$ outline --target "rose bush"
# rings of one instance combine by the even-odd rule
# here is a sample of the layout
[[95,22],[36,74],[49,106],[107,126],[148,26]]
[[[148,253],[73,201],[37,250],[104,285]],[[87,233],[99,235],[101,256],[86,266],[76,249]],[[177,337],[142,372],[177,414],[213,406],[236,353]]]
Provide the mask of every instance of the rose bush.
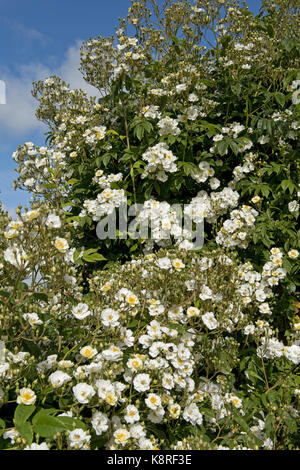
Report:
[[[15,185],[32,193],[31,207],[18,209],[14,221],[2,210],[0,216],[1,339],[6,349],[0,365],[1,448],[34,449],[296,449],[299,441],[300,349],[297,291],[299,284],[299,161],[297,151],[299,132],[299,8],[296,2],[263,0],[261,13],[256,17],[236,0],[196,1],[165,1],[162,11],[156,1],[133,0],[126,19],[122,19],[114,37],[90,39],[81,47],[81,70],[85,79],[102,93],[102,99],[89,98],[82,90],[73,90],[55,75],[33,85],[33,94],[39,101],[37,116],[50,126],[44,148],[27,142],[13,153],[18,173]],[[128,207],[136,217],[134,230],[116,225],[113,238],[97,238],[96,224],[115,220]],[[195,229],[205,221],[204,246],[193,247]],[[151,236],[140,231],[151,221]],[[181,224],[183,215],[190,221],[189,227]]]

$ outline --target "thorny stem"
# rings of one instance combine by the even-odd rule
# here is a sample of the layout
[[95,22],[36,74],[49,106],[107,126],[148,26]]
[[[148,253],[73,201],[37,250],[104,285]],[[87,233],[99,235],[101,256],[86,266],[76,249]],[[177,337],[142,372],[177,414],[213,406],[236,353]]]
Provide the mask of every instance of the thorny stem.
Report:
[[287,377],[298,368],[300,364],[296,364],[286,375],[272,386],[273,387],[268,388],[265,393],[267,393],[271,391],[271,390],[275,388],[283,382],[284,382]]
[[195,297],[196,296],[196,292],[194,292],[189,298],[184,300],[184,301],[169,308],[165,311],[165,313],[171,310],[173,310],[173,309],[186,304],[187,303],[191,302]]

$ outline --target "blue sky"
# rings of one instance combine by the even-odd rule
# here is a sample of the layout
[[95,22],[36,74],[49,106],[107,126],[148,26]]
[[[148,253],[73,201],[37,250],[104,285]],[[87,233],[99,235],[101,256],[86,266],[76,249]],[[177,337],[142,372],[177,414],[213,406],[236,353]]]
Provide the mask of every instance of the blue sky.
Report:
[[[36,104],[31,95],[31,86],[33,81],[45,78],[51,74],[57,74],[70,83],[72,88],[83,88],[93,94],[93,88],[87,86],[78,71],[79,61],[78,51],[80,43],[90,37],[111,35],[118,22],[118,17],[125,17],[131,2],[130,0],[12,0],[0,0],[0,80],[4,81],[6,86],[6,104],[2,104],[0,88],[0,199],[9,210],[17,207],[20,202],[24,204],[29,200],[26,193],[13,190],[11,186],[16,175],[14,171],[15,163],[11,157],[13,151],[27,140],[40,145],[44,143],[45,126],[37,121],[34,115]],[[250,0],[247,2],[250,10],[257,14],[260,6],[260,0]]]

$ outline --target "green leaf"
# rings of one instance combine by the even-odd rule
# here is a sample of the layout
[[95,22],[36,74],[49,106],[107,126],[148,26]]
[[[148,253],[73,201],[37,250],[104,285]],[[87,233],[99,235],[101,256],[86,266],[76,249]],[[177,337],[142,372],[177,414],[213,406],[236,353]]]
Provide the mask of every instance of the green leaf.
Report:
[[24,424],[34,411],[36,407],[34,406],[36,405],[29,405],[19,404],[15,410],[14,416],[14,420],[16,427],[20,424]]
[[153,130],[153,126],[151,122],[149,121],[145,120],[143,121],[144,129],[145,129],[147,133],[149,133]]
[[115,135],[119,137],[119,135],[115,130],[111,129],[110,129],[105,133],[108,135]]
[[277,102],[282,108],[285,106],[285,95],[279,92],[276,92],[274,95]]
[[97,248],[91,248],[87,250],[84,252],[84,255],[89,255],[95,253],[97,250]]
[[95,253],[90,256],[89,257],[89,261],[102,261],[107,259],[102,255],[103,254],[98,253]]
[[290,180],[283,180],[280,185],[285,192],[288,188],[288,190],[290,193],[291,194],[297,189],[294,183]]
[[33,430],[31,425],[27,422],[23,422],[23,423],[16,424],[16,428],[19,433],[20,433],[21,437],[25,439],[29,445],[31,445],[33,440]]
[[249,427],[245,420],[244,420],[238,412],[234,411],[233,414],[234,419],[246,433],[251,434],[250,428]]
[[106,260],[106,258],[102,255],[99,253],[94,252],[98,249],[90,249],[86,251],[85,252],[82,257],[83,260],[87,262],[93,262]]
[[154,183],[154,187],[157,193],[160,194],[161,190],[161,189],[160,185],[158,181],[155,181]]
[[274,423],[273,418],[269,413],[266,417],[265,422],[265,430],[268,437],[272,438],[274,433]]
[[37,424],[37,423],[42,416],[54,414],[58,411],[54,408],[42,408],[36,413],[32,419],[32,423],[33,425]]
[[128,328],[133,328],[138,325],[138,322],[139,320],[135,318],[133,320],[132,319],[128,325]]
[[265,393],[263,393],[260,398],[261,398],[261,400],[265,408],[268,408],[268,403],[267,398]]
[[266,185],[261,185],[260,190],[263,196],[268,197],[270,193],[270,188]]
[[144,165],[144,162],[141,160],[136,161],[133,165],[133,167],[134,169],[139,168]]
[[221,126],[212,123],[206,122],[208,121],[201,120],[200,123],[202,129],[209,131],[209,137],[217,134],[221,132]]
[[176,137],[172,135],[168,135],[168,136],[167,140],[169,145],[171,145],[175,143],[176,141]]
[[216,145],[217,152],[222,156],[226,154],[228,150],[228,142],[227,142],[223,140],[222,141],[218,141]]
[[64,416],[61,416],[58,418],[61,423],[63,423],[67,430],[68,429],[70,431],[76,428],[80,428],[84,430],[86,429],[86,426],[84,422],[76,418]]
[[185,161],[181,161],[183,162],[179,162],[178,165],[179,168],[183,168],[183,170],[186,176],[188,176],[196,172],[199,172],[199,168],[193,162]]
[[73,260],[74,262],[77,261],[82,252],[82,249],[76,249],[75,253],[74,251]]
[[258,375],[255,371],[251,370],[248,369],[247,372],[248,377],[249,375],[250,380],[252,380],[255,384],[256,380],[253,380],[253,378],[257,379],[263,382],[264,384],[264,379]]
[[108,164],[111,158],[111,155],[110,154],[106,154],[104,155],[102,160],[105,167],[107,167]]
[[288,415],[287,414],[284,418],[285,425],[286,425],[289,430],[291,434],[296,433],[298,429],[297,420]]
[[229,145],[234,154],[237,155],[239,152],[239,147],[237,143],[233,141],[230,141]]
[[48,415],[43,412],[35,420],[34,428],[34,432],[38,434],[42,437],[49,438],[53,437],[55,434],[67,430],[66,424],[61,420],[52,416]]
[[280,389],[279,391],[275,390],[271,390],[267,395],[267,398],[270,403],[273,406],[277,408],[279,408],[281,404],[281,402]]
[[200,408],[201,413],[205,416],[208,416],[210,418],[215,418],[216,413],[215,415],[214,409],[213,411],[211,408]]
[[177,191],[179,191],[181,187],[183,182],[182,179],[176,179],[173,183],[174,186]]
[[266,123],[266,128],[268,135],[272,135],[273,133],[273,121],[269,119],[268,119]]
[[148,187],[146,189],[144,193],[145,200],[148,200],[149,199],[153,189],[153,183],[150,183]]
[[134,133],[139,140],[141,141],[143,139],[144,135],[144,127],[141,125],[139,125],[135,128]]
[[135,251],[139,248],[139,243],[135,243],[134,245],[130,247],[130,251],[131,253]]
[[68,185],[72,185],[78,182],[79,182],[79,180],[75,178],[70,179],[69,182],[68,180],[66,184]]

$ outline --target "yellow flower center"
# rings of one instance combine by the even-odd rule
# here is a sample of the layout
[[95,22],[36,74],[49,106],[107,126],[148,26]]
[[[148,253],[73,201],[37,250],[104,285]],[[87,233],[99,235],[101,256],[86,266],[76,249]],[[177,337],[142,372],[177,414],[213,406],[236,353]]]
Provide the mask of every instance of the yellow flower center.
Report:
[[25,392],[22,394],[22,398],[26,400],[26,401],[31,399],[32,398],[32,394],[29,392]]

